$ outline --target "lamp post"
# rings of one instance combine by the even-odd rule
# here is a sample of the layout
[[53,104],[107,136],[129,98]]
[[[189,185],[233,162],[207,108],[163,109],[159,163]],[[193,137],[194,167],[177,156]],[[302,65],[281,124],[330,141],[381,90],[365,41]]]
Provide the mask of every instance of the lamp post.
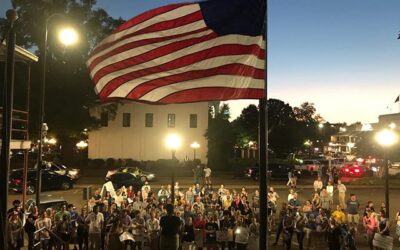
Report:
[[[48,36],[48,24],[54,17],[59,16],[63,17],[64,15],[58,13],[54,13],[46,18],[44,24],[44,34],[42,46],[40,50],[41,71],[40,94],[39,120],[39,136],[38,161],[36,191],[36,203],[39,207],[40,202],[41,180],[42,151],[43,141],[43,134],[44,110],[45,93],[46,79],[46,64]],[[60,31],[59,36],[59,40],[66,46],[72,45],[78,41],[78,37],[77,33],[71,28],[67,28]]]
[[389,220],[389,208],[390,210],[389,203],[389,173],[388,161],[387,157],[386,152],[387,147],[389,147],[393,145],[398,142],[398,138],[397,134],[390,130],[386,129],[384,129],[376,134],[375,138],[378,143],[383,147],[384,158],[385,178],[385,197],[386,215]]
[[166,146],[171,150],[172,158],[172,162],[171,181],[171,200],[172,204],[174,204],[175,192],[175,164],[174,159],[175,161],[175,155],[176,151],[181,145],[181,139],[178,135],[174,134],[170,134],[172,135],[168,135],[165,142],[166,142]]
[[197,150],[200,146],[200,144],[195,141],[189,146],[193,149],[193,161],[195,161],[196,157],[196,148]]
[[85,141],[82,140],[80,141],[76,144],[76,146],[78,149],[81,155],[80,156],[80,167],[82,167],[82,164],[84,156],[84,150],[88,147],[88,143]]

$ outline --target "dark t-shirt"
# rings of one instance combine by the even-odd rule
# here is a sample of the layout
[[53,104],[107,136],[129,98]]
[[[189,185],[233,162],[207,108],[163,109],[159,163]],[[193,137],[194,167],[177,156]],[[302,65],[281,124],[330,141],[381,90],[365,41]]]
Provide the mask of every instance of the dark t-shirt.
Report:
[[173,236],[177,234],[178,234],[181,225],[181,221],[179,217],[175,216],[165,215],[167,216],[163,216],[160,220],[161,234],[164,236]]
[[206,233],[206,239],[208,243],[211,243],[216,242],[216,232],[219,228],[217,223],[213,222],[207,222],[205,226],[205,230],[215,231],[211,233],[209,232]]

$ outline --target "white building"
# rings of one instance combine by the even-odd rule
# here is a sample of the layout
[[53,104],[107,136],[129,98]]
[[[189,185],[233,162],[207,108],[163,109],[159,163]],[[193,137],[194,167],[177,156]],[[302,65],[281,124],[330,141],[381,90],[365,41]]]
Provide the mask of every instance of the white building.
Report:
[[89,146],[88,147],[88,157],[91,159],[101,158],[128,159],[141,160],[145,161],[150,160],[167,159],[171,159],[171,151],[165,146],[165,138],[170,134],[176,134],[180,136],[182,140],[181,146],[176,152],[176,158],[181,161],[186,158],[193,159],[194,155],[194,151],[189,145],[195,141],[199,143],[201,147],[196,150],[196,158],[206,163],[207,146],[207,142],[204,135],[208,127],[208,111],[209,105],[207,102],[187,104],[152,105],[134,102],[127,102],[129,103],[118,104],[118,110],[115,119],[109,119],[107,112],[100,113],[100,107],[96,112],[101,119],[102,128],[88,133]]

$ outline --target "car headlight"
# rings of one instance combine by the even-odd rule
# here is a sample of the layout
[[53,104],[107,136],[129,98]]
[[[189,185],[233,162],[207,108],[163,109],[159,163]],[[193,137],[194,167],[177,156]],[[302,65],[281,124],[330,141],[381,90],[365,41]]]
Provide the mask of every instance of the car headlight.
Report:
[[67,172],[71,175],[76,175],[77,173],[77,171],[75,170],[71,170]]
[[373,167],[370,169],[374,172],[378,172],[378,168],[377,167]]
[[149,173],[148,178],[154,178],[155,177],[154,174],[150,174]]

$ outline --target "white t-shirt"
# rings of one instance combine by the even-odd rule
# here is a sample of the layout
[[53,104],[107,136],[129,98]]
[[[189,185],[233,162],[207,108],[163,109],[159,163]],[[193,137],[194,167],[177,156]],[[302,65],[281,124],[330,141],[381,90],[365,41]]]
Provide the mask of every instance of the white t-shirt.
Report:
[[102,225],[104,222],[104,217],[102,213],[100,212],[96,214],[98,215],[94,214],[96,213],[91,213],[86,220],[87,221],[89,222],[89,233],[101,233]]
[[211,176],[211,172],[212,172],[210,168],[208,167],[204,169],[205,175],[205,177],[210,177]]

